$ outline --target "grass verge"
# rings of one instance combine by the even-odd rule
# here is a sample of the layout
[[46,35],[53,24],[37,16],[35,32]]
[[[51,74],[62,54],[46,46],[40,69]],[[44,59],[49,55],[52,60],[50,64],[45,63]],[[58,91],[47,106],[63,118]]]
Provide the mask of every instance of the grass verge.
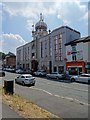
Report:
[[49,112],[48,111],[41,108],[37,106],[37,105],[30,101],[25,99],[25,98],[22,97],[16,94],[11,95],[7,94],[4,94],[4,90],[0,88],[0,97],[2,92],[2,100],[5,101],[3,102],[7,104],[22,116],[22,117],[27,118],[49,118],[47,119],[54,118],[58,118],[58,120],[62,120],[62,119],[55,115]]

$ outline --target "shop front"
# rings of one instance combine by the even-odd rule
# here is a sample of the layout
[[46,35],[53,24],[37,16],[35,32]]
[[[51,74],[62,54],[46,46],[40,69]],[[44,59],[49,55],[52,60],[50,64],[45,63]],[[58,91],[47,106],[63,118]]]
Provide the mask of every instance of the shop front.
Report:
[[71,62],[66,62],[66,70],[70,73],[68,74],[74,75],[78,75],[82,73],[85,73],[85,62],[83,61],[73,61]]
[[90,74],[90,62],[87,62],[85,65],[85,73],[86,73]]

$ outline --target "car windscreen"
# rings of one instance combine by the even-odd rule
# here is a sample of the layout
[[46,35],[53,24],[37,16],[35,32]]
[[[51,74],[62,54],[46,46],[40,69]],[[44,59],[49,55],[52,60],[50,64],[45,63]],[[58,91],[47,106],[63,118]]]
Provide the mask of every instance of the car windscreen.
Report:
[[31,78],[33,76],[26,76],[26,78]]

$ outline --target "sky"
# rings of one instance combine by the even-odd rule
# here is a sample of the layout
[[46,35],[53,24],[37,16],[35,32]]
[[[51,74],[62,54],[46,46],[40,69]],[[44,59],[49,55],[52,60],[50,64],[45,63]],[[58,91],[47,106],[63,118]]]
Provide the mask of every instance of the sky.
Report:
[[26,43],[31,41],[32,39],[31,30],[32,32],[32,24],[34,24],[34,25],[39,21],[40,13],[42,13],[44,18],[44,20],[48,27],[48,31],[50,29],[51,31],[55,29],[64,25],[66,25],[80,32],[81,33],[81,37],[89,35],[88,34],[88,0],[69,0],[71,1],[64,0],[64,2],[61,0],[51,0],[53,1],[47,0],[38,0],[38,2],[35,0],[33,0],[33,2],[29,0],[20,0],[18,3],[18,0],[14,0],[10,1],[10,0],[5,1],[5,0],[2,2],[0,2],[0,47],[0,51],[2,51],[6,53],[10,52],[8,51],[15,53],[16,55],[16,48]]

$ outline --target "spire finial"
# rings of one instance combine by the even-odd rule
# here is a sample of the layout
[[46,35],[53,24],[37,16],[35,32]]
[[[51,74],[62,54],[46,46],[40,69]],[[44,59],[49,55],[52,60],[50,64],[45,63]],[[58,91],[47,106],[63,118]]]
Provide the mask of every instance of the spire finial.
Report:
[[42,13],[40,13],[40,21],[43,21]]

